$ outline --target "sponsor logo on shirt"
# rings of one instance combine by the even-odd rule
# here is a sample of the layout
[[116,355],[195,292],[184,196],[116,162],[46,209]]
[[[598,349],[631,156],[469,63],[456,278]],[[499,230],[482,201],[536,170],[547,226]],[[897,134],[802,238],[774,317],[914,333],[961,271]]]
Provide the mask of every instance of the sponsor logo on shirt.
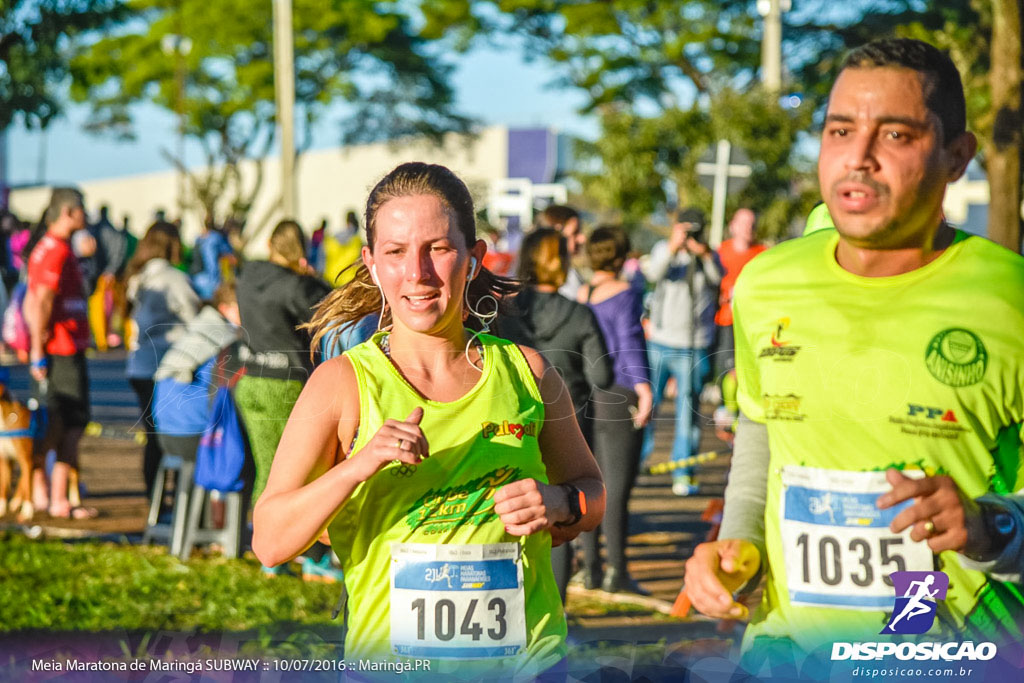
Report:
[[537,434],[536,423],[511,423],[506,420],[500,423],[488,422],[482,423],[481,432],[483,439],[490,439],[505,436],[512,436],[521,441],[526,436],[531,436],[535,438]]
[[797,354],[801,350],[801,346],[793,346],[789,340],[785,338],[785,330],[790,326],[790,320],[787,316],[776,321],[774,330],[770,338],[770,345],[762,348],[759,354],[759,358],[771,358],[775,361],[792,361]]
[[765,411],[765,418],[769,420],[802,421],[807,417],[800,412],[802,397],[796,395],[791,393],[786,395],[775,395],[767,394],[763,395]]
[[901,433],[914,436],[955,440],[968,429],[960,425],[954,410],[938,407],[912,403],[908,403],[906,412],[889,418],[891,424],[899,425]]
[[926,366],[934,378],[950,387],[966,387],[981,381],[987,367],[988,354],[982,341],[974,332],[961,328],[950,328],[937,333],[928,344],[925,354]]
[[406,516],[406,525],[411,529],[417,529],[426,535],[443,534],[465,524],[479,526],[495,517],[493,496],[497,489],[520,478],[521,469],[503,466],[460,485],[429,490],[410,507]]

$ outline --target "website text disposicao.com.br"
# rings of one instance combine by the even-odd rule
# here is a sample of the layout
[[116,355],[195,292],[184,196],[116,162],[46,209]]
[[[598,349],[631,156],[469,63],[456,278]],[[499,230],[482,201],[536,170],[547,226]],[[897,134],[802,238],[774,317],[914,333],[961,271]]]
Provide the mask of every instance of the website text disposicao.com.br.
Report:
[[973,668],[966,666],[942,667],[938,666],[924,667],[902,666],[857,666],[851,672],[851,676],[859,678],[927,678],[931,677],[948,678],[961,677],[969,679],[974,672]]
[[952,678],[970,678],[974,672],[973,662],[990,660],[998,653],[995,644],[988,642],[976,644],[970,641],[957,643],[834,643],[831,660],[838,661],[875,660],[877,664],[856,665],[851,671],[852,677],[865,678],[927,678],[931,677]]

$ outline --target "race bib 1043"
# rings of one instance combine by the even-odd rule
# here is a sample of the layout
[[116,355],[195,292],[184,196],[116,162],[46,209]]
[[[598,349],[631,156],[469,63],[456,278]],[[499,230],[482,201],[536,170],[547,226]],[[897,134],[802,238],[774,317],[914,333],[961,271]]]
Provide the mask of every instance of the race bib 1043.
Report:
[[478,545],[396,544],[392,546],[390,608],[392,653],[402,656],[447,659],[478,659],[516,656],[526,648],[525,603],[521,548],[516,542]]
[[910,539],[910,529],[894,535],[888,528],[894,517],[914,501],[908,501],[883,511],[876,506],[876,498],[892,489],[883,472],[849,472],[788,465],[782,469],[781,532],[790,602],[795,605],[865,610],[887,609],[892,607],[893,590],[889,574],[896,571],[933,569],[933,555],[925,541],[915,542]]

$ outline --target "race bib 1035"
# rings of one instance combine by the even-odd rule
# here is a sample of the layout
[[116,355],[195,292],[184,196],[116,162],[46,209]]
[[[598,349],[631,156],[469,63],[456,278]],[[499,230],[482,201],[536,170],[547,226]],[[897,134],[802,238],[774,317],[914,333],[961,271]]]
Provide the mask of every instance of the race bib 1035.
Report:
[[888,528],[895,516],[914,502],[908,501],[883,511],[876,506],[876,498],[892,489],[883,472],[852,472],[793,466],[782,469],[783,490],[780,499],[781,538],[784,550],[787,585],[791,603],[795,605],[865,610],[887,609],[892,607],[893,590],[889,575],[893,571],[933,569],[933,555],[925,541],[915,542],[910,539],[910,529],[894,535]]

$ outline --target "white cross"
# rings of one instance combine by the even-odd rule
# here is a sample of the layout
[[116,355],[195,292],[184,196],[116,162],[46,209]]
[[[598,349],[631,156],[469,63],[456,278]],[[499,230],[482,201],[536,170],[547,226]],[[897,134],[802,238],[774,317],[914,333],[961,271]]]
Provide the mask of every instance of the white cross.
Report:
[[946,217],[951,223],[961,226],[966,222],[970,205],[987,205],[990,200],[990,189],[987,180],[969,180],[966,173],[959,180],[947,186],[945,197],[943,203],[943,208]]
[[709,243],[712,248],[716,248],[721,243],[724,231],[726,198],[728,191],[728,178],[745,178],[750,176],[752,172],[751,166],[740,164],[730,164],[731,144],[728,140],[719,140],[717,144],[715,163],[700,162],[696,166],[696,170],[699,175],[713,176],[713,201],[711,227],[711,231]]

